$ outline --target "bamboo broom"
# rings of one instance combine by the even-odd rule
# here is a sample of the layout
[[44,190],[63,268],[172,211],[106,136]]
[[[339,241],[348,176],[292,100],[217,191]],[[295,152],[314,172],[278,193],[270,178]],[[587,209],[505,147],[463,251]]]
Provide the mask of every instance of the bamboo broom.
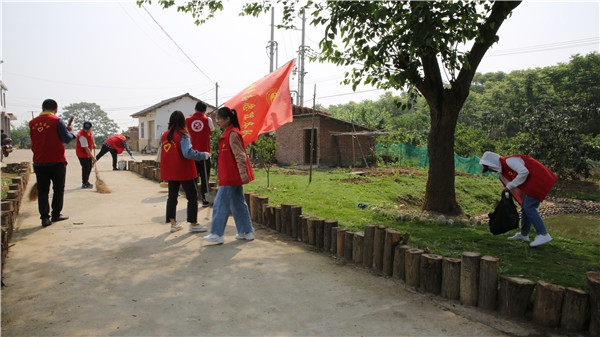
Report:
[[[112,192],[105,182],[101,179],[99,175],[99,171],[96,164],[95,166],[94,164],[96,179],[96,186],[97,192],[102,193],[110,193]],[[96,156],[95,151],[95,147],[94,150],[94,157]]]
[[[38,196],[37,181],[34,183],[29,193],[29,202],[37,200]],[[71,116],[68,123],[67,127],[73,126],[72,125],[74,119],[74,116]]]

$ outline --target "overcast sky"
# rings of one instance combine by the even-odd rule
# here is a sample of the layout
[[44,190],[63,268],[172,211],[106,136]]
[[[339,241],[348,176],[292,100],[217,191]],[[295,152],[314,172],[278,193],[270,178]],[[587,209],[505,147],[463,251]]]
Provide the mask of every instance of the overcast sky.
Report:
[[[170,97],[187,93],[214,105],[216,100],[215,83],[219,84],[218,99],[220,104],[269,72],[269,62],[266,47],[270,37],[270,14],[258,18],[237,16],[243,2],[236,0],[223,1],[226,9],[204,25],[196,26],[190,14],[178,13],[175,8],[161,9],[156,3],[140,8],[132,1],[65,2],[47,1],[29,2],[0,0],[2,35],[0,75],[6,87],[7,111],[18,117],[17,125],[39,113],[42,100],[53,97],[61,107],[74,103],[91,102],[98,104],[123,130],[138,123],[130,115]],[[481,73],[525,69],[555,65],[569,60],[571,55],[599,51],[600,11],[599,0],[578,2],[524,1],[499,30],[500,41],[487,54],[478,69]],[[360,87],[353,94],[351,87],[340,85],[345,70],[331,64],[306,63],[305,106],[312,106],[313,90],[316,82],[316,102],[324,106],[368,99],[376,100],[383,92],[370,87]],[[279,44],[279,66],[296,57],[302,34],[294,30],[277,30],[274,38]],[[320,30],[307,24],[306,44],[316,51],[320,40]],[[298,77],[291,76],[291,90],[296,90]]]

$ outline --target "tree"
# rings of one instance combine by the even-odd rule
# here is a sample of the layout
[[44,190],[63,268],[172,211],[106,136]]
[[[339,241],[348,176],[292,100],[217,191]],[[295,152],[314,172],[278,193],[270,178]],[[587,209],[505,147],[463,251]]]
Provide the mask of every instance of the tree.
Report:
[[[309,1],[303,6],[292,0],[279,0],[283,5],[283,23],[288,26],[299,12],[312,10],[312,25],[325,25],[325,35],[320,43],[322,61],[329,61],[342,66],[354,66],[351,72],[347,72],[345,82],[352,83],[355,89],[361,82],[385,89],[402,89],[410,85],[425,97],[430,109],[430,129],[428,137],[428,152],[430,164],[423,209],[448,214],[461,214],[462,210],[456,201],[454,177],[454,134],[459,113],[468,95],[472,80],[476,70],[487,50],[498,40],[497,31],[513,9],[519,5],[520,1],[355,1],[330,1],[323,4]],[[198,24],[203,23],[224,7],[221,0],[190,0],[177,9],[191,13]],[[271,9],[273,2],[249,2],[244,5],[243,13],[256,16]],[[174,5],[174,1],[160,0],[164,8]],[[449,86],[443,81],[442,68],[449,78]],[[468,51],[461,51],[467,43],[473,43]],[[338,47],[336,43],[340,39],[344,46]],[[137,0],[140,4],[151,0]]]
[[31,143],[30,138],[30,130],[29,125],[27,121],[23,121],[20,125],[16,127],[11,123],[11,137],[13,146],[21,148],[25,148]]
[[269,187],[269,177],[270,169],[275,162],[276,150],[278,143],[273,136],[266,134],[262,134],[257,141],[250,144],[250,147],[254,152],[259,162],[260,166],[264,169],[267,174],[267,187]]
[[102,110],[100,106],[95,103],[82,102],[68,105],[63,108],[62,117],[67,124],[67,122],[71,116],[74,116],[73,127],[74,132],[76,132],[82,128],[85,121],[90,121],[93,125],[94,142],[99,146],[100,146],[104,140],[112,136],[118,132],[118,125]]

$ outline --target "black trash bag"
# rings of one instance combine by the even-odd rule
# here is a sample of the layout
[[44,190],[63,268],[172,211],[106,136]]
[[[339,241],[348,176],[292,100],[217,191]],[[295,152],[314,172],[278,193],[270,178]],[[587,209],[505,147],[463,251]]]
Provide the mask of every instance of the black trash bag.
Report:
[[497,204],[494,212],[488,214],[489,220],[489,229],[492,234],[496,235],[505,233],[513,229],[517,229],[519,225],[519,214],[513,201],[511,194],[503,191],[501,195],[501,200]]

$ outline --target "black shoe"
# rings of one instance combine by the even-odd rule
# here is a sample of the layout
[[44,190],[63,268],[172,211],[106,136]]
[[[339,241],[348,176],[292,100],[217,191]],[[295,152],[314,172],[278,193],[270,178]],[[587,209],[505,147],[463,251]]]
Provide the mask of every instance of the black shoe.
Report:
[[202,206],[204,207],[208,207],[210,204],[208,201],[204,200],[202,200]]
[[113,171],[118,171],[120,169],[116,168],[113,168]]
[[65,220],[69,219],[69,217],[61,214],[59,216],[55,217],[53,216],[51,219],[52,222],[56,222]]
[[49,218],[42,218],[41,223],[42,221],[42,227],[46,227],[51,225],[52,223],[51,219]]

